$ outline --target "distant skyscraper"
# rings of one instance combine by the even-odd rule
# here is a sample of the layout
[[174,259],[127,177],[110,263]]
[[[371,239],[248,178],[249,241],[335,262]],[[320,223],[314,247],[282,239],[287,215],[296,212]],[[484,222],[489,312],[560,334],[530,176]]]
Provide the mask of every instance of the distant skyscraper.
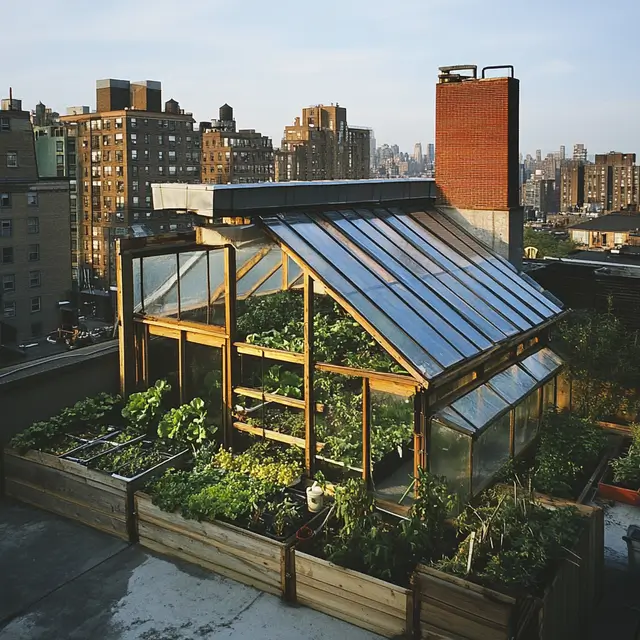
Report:
[[435,156],[435,143],[427,143],[426,167],[427,171],[434,172]]
[[565,160],[566,156],[566,149],[564,145],[561,145],[560,148],[560,160]]
[[541,162],[542,160],[542,153],[540,149],[537,149],[536,152],[536,162]]
[[423,159],[422,144],[419,142],[414,145],[414,151],[413,158],[416,163],[422,164]]
[[373,169],[377,168],[378,163],[377,162],[376,145],[376,141],[373,129],[370,134],[370,148],[371,168]]
[[580,143],[574,145],[573,152],[573,159],[578,161],[585,162],[587,161],[587,149],[584,144]]

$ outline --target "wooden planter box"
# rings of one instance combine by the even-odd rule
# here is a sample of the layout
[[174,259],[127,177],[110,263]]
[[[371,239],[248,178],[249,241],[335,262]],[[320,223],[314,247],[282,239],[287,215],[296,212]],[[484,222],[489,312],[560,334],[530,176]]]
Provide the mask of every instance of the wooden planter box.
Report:
[[598,484],[598,495],[602,498],[619,502],[634,506],[640,506],[640,490],[627,489],[613,484],[611,468],[604,475],[602,479]]
[[8,496],[83,523],[132,542],[136,541],[136,530],[133,495],[136,489],[143,485],[151,476],[179,462],[188,452],[183,452],[130,479],[90,469],[80,464],[49,454],[33,450],[21,455],[16,450],[5,448],[3,458],[4,491]]
[[548,508],[571,505],[580,510],[588,520],[580,538],[573,551],[577,556],[571,560],[563,560],[540,598],[490,589],[469,581],[420,565],[414,575],[414,579],[421,638],[432,640],[569,640],[582,637],[594,606],[601,593],[604,556],[604,517],[601,509],[549,498]]
[[412,591],[358,572],[341,567],[322,559],[294,550],[294,559],[295,591],[297,602],[360,627],[387,637],[392,637],[412,633],[413,625],[413,596]]
[[289,581],[288,577],[292,542],[280,542],[226,523],[200,522],[184,518],[177,513],[168,513],[153,504],[149,495],[137,491],[135,499],[139,540],[141,545],[159,553],[195,564],[242,583],[276,595],[288,596]]

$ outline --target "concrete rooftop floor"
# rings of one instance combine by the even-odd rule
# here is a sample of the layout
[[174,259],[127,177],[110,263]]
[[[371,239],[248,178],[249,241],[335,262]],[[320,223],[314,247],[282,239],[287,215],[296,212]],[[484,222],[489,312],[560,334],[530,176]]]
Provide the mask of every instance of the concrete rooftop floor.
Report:
[[284,604],[280,599],[190,565],[165,559],[69,520],[12,501],[0,501],[0,640],[192,640],[224,639],[287,640],[376,640],[378,636],[304,607]]
[[[277,598],[190,565],[160,557],[77,523],[13,501],[0,500],[0,640],[193,640],[253,638],[257,640],[375,640],[380,637],[304,607],[286,604]],[[640,523],[640,509],[618,505],[601,504],[605,507],[605,554],[607,566],[603,598],[596,611],[586,640],[640,640],[640,575],[629,573],[626,559],[626,546],[621,539],[630,523]]]

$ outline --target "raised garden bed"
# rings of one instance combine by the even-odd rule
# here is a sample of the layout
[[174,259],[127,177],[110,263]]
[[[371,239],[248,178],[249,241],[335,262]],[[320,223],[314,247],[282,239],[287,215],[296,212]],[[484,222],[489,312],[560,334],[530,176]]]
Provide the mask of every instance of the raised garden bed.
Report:
[[153,504],[149,495],[137,491],[135,498],[139,539],[141,545],[159,553],[193,563],[242,583],[276,595],[287,595],[291,541],[281,542],[230,524],[218,522],[200,522],[182,517],[179,513],[167,513]]
[[119,476],[88,468],[83,464],[39,451],[32,450],[22,454],[7,447],[4,451],[3,467],[5,492],[8,496],[83,523],[95,528],[131,541],[136,540],[136,531],[133,498],[134,492],[146,483],[148,479],[168,466],[175,466],[184,458],[187,452],[168,457],[157,465],[131,478]]
[[624,445],[620,447],[618,453],[621,454],[611,461],[610,465],[605,471],[598,485],[598,495],[603,498],[620,502],[634,506],[640,506],[640,427],[633,427],[631,431],[631,441],[627,439]]
[[612,470],[609,467],[598,484],[598,495],[602,498],[634,506],[640,506],[640,489],[633,489],[624,487],[614,483]]
[[464,578],[421,565],[417,567],[414,577],[416,592],[416,617],[419,621],[421,639],[475,640],[566,640],[583,637],[593,607],[600,596],[603,572],[604,522],[602,509],[537,495],[543,506],[552,509],[569,506],[576,508],[587,520],[569,557],[560,561],[547,580],[541,595],[504,588],[490,588]]
[[327,614],[386,637],[392,637],[412,633],[413,625],[413,599],[411,590],[339,566],[295,549],[294,555],[295,594],[297,602],[313,609]]

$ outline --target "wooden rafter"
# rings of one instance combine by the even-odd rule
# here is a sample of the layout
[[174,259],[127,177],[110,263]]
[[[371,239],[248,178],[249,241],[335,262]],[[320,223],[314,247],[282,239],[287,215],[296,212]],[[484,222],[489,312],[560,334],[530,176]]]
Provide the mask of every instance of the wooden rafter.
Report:
[[241,296],[238,297],[238,299],[246,299],[252,295],[272,276],[281,268],[281,262],[277,263],[254,284],[248,291]]
[[[237,269],[236,278],[236,283],[243,277],[265,257],[273,248],[269,246],[265,246],[258,251],[246,261],[241,267]],[[224,280],[223,283],[216,288],[211,294],[210,300],[210,304],[212,304],[224,293],[225,287]]]

